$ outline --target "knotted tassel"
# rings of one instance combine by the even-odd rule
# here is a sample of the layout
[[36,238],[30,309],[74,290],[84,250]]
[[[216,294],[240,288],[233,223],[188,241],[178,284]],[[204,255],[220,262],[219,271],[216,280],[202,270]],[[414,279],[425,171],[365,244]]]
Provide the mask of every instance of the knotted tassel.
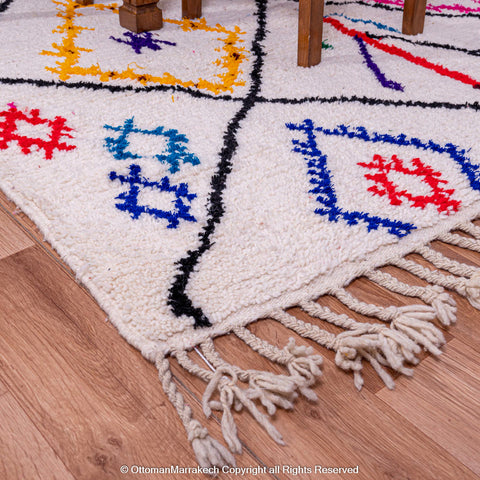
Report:
[[297,385],[290,377],[283,375],[277,375],[271,372],[252,370],[244,370],[223,360],[216,350],[212,340],[210,338],[201,344],[202,351],[208,361],[217,368],[226,366],[233,369],[238,378],[243,382],[249,383],[250,388],[245,392],[250,399],[258,399],[267,409],[269,415],[273,415],[278,407],[285,409],[293,409],[293,402],[297,396]]
[[456,303],[453,297],[444,290],[444,288],[438,285],[428,285],[426,288],[427,292],[424,301],[432,306],[435,310],[436,316],[442,325],[449,326],[456,322],[456,312],[457,310]]
[[292,409],[294,400],[299,396],[296,392],[298,386],[291,377],[283,375],[276,375],[268,372],[254,371],[250,371],[249,389],[245,392],[249,399],[258,399],[265,407],[269,415],[274,415],[277,407],[285,409]]
[[371,281],[393,292],[406,296],[419,298],[428,305],[433,308],[439,321],[445,326],[455,323],[456,319],[456,303],[453,297],[445,291],[443,287],[439,285],[428,285],[424,286],[410,285],[402,282],[395,277],[386,272],[379,270],[375,270],[368,272],[365,276]]
[[408,313],[402,313],[392,320],[391,326],[402,332],[414,341],[423,346],[428,351],[437,357],[442,353],[438,347],[445,344],[445,339],[443,333],[434,325],[429,322],[420,319],[415,315],[409,316]]
[[473,307],[480,310],[480,273],[475,273],[471,278],[466,281],[465,286],[465,295],[468,300]]
[[173,380],[170,368],[169,360],[160,353],[156,359],[156,365],[163,388],[168,398],[176,409],[188,435],[188,438],[191,443],[199,465],[204,468],[209,468],[214,466],[221,467],[227,465],[235,466],[236,464],[234,457],[224,446],[210,436],[207,429],[202,426],[197,420],[193,419],[192,410],[185,402],[183,395],[179,392]]
[[[259,411],[254,403],[242,389],[237,385],[238,377],[232,368],[224,366],[216,369],[205,391],[202,402],[203,408],[207,417],[211,416],[212,410],[223,410],[221,425],[224,437],[232,452],[237,453],[241,453],[241,446],[238,436],[236,427],[231,410],[235,402],[246,408],[249,412],[257,421],[277,443],[284,445],[282,437],[278,431],[269,421],[267,416]],[[219,391],[220,401],[214,401],[211,398],[216,391]]]
[[313,347],[301,345],[296,345],[295,340],[290,337],[288,344],[284,347],[284,351],[290,354],[290,358],[286,365],[288,370],[299,387],[299,391],[307,398],[311,401],[317,400],[316,394],[308,387],[314,384],[316,380],[322,373],[319,367],[323,362],[322,356],[314,354]]
[[[212,408],[216,410],[222,410],[223,412],[221,423],[222,432],[225,440],[230,449],[234,453],[242,453],[242,447],[238,437],[237,428],[231,411],[235,400],[235,394],[234,390],[237,377],[232,369],[220,368],[215,372],[204,393],[202,404],[204,412],[207,418],[211,416],[212,412]],[[211,397],[218,388],[220,398],[220,402],[212,401]],[[223,375],[228,372],[232,378],[230,380]]]
[[418,362],[415,356],[420,350],[418,346],[403,336],[401,332],[390,330],[386,328],[377,333],[371,333],[366,329],[360,329],[344,332],[338,335],[332,346],[336,352],[336,364],[346,370],[352,370],[354,374],[354,384],[360,390],[363,385],[363,379],[361,375],[362,361],[364,359],[370,362],[374,369],[389,389],[393,389],[395,384],[392,378],[381,366],[387,366],[408,376],[412,375],[413,371],[403,366],[404,360],[414,364]]
[[382,325],[357,322],[345,315],[335,314],[325,307],[321,307],[323,316],[328,322],[350,329],[337,336],[319,328],[318,326],[306,323],[287,313],[282,310],[275,311],[272,317],[305,338],[310,338],[325,347],[336,351],[336,362],[341,368],[354,371],[354,383],[359,390],[362,386],[363,380],[360,373],[363,359],[369,361],[382,379],[388,388],[394,388],[393,378],[381,367],[386,366],[410,376],[413,372],[404,366],[405,361],[413,364],[418,363],[417,355],[420,351],[420,347],[406,335],[402,332]]
[[[441,331],[434,325],[430,322],[435,318],[436,313],[433,307],[424,305],[410,305],[399,307],[391,306],[386,308],[360,301],[342,287],[331,291],[338,299],[352,310],[364,315],[378,318],[383,321],[390,322],[391,327],[401,331],[415,342],[421,345],[432,354],[437,355],[441,353],[438,347],[444,344],[445,340]],[[317,311],[319,306],[314,302],[305,305],[309,310],[305,311],[314,315]]]
[[323,362],[321,355],[315,354],[312,347],[300,346],[296,345],[295,340],[290,338],[288,344],[282,349],[281,349],[258,337],[244,327],[238,327],[233,330],[236,336],[242,340],[255,351],[271,361],[285,366],[288,370],[293,380],[296,384],[301,394],[311,401],[317,400],[317,396],[310,387],[314,384],[316,380],[322,373],[320,367]]

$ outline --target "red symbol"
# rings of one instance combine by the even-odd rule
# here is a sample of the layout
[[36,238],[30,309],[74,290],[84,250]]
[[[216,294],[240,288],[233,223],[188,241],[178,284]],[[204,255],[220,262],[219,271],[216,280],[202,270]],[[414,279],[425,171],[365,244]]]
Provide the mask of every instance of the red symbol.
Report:
[[[373,170],[377,170],[379,173],[365,174],[366,179],[374,181],[375,185],[370,186],[368,190],[376,195],[383,196],[387,195],[392,205],[401,205],[404,199],[410,202],[412,207],[424,209],[428,203],[436,206],[439,213],[445,212],[448,215],[458,210],[462,202],[452,199],[451,197],[455,190],[442,188],[442,184],[445,185],[449,182],[441,178],[441,173],[435,170],[431,167],[422,163],[419,158],[412,159],[411,163],[414,168],[408,168],[404,166],[403,160],[399,159],[396,155],[392,156],[391,160],[387,160],[380,155],[375,154],[371,163],[367,163],[359,162],[358,165]],[[392,171],[407,175],[419,177],[424,183],[430,187],[431,191],[431,195],[414,195],[403,189],[390,180],[389,175]]]
[[[62,150],[66,151],[75,149],[77,147],[60,141],[61,137],[73,138],[68,132],[73,130],[65,125],[66,119],[62,117],[56,117],[52,120],[39,117],[39,109],[26,110],[23,112],[18,109],[14,103],[9,103],[9,110],[0,111],[0,150],[4,150],[8,148],[10,142],[15,141],[20,147],[24,154],[28,154],[32,152],[32,148],[35,147],[39,150],[44,150],[46,159],[51,159],[53,154],[54,150]],[[18,122],[24,122],[33,126],[44,125],[50,129],[47,139],[41,138],[33,138],[29,136],[20,134],[18,130]]]

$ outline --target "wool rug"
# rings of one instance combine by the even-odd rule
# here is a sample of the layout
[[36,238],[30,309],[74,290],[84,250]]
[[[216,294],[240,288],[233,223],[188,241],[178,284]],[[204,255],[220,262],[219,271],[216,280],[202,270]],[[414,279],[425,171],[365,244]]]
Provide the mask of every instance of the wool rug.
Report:
[[[388,387],[393,389],[392,370],[409,375],[422,348],[437,356],[444,341],[441,329],[456,321],[456,304],[446,289],[453,290],[480,308],[480,270],[445,257],[428,245],[435,239],[480,252],[480,228],[471,222],[480,216],[480,3],[476,0],[438,0],[428,3],[424,34],[409,37],[401,34],[402,0],[326,1],[322,63],[309,69],[296,66],[298,4],[290,0],[204,0],[203,19],[181,20],[180,1],[163,0],[164,28],[136,35],[119,27],[118,4],[102,1],[84,7],[71,0],[4,0],[0,5],[0,187],[30,217],[97,300],[121,335],[157,366],[164,390],[178,411],[201,466],[232,464],[241,450],[232,409],[248,411],[280,444],[283,438],[268,419],[279,408],[291,408],[298,393],[314,401],[313,383],[321,373],[321,355],[303,345],[277,346],[250,333],[248,323],[271,317],[296,333],[336,352],[336,365],[352,374],[357,389],[362,387],[362,365],[369,361]],[[171,357],[207,383],[202,404],[207,417],[219,410],[226,447],[210,436],[179,393],[168,367]],[[261,355],[285,367],[284,375],[245,369],[227,363],[215,350],[213,338],[233,334]],[[357,300],[345,287],[360,275],[404,297],[418,297],[417,305],[385,308]],[[322,306],[321,296],[334,295],[352,311],[371,317],[372,322],[360,322]],[[286,312],[293,305],[344,330],[337,336]],[[380,269],[391,264],[428,282],[409,285]],[[186,352],[197,347],[212,368],[195,364]],[[436,271],[404,257],[413,251],[437,267]]]

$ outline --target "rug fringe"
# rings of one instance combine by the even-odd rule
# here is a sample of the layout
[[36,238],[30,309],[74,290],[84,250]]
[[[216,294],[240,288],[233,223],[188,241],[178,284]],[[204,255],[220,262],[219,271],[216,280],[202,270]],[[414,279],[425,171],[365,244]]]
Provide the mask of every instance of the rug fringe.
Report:
[[386,272],[379,270],[374,270],[365,274],[366,278],[375,283],[392,292],[400,294],[404,296],[418,298],[426,304],[431,306],[434,310],[438,319],[444,326],[448,326],[456,322],[456,303],[454,299],[442,286],[436,285],[428,285],[424,286],[410,285],[400,281],[395,277]]
[[323,358],[319,355],[314,353],[314,348],[296,344],[294,339],[290,338],[287,345],[281,349],[258,337],[245,327],[237,327],[233,331],[237,337],[244,341],[249,347],[274,363],[285,366],[290,374],[291,378],[296,384],[300,393],[305,397],[311,401],[317,401],[317,396],[310,387],[315,383],[317,379],[322,374],[320,367],[323,362]]
[[[298,395],[296,391],[308,382],[301,382],[295,377],[291,375],[276,375],[269,372],[253,370],[243,370],[237,366],[232,365],[223,360],[215,349],[212,341],[207,341],[201,344],[202,353],[215,368],[214,372],[203,368],[190,359],[185,351],[178,351],[174,353],[179,363],[184,369],[200,378],[207,383],[202,402],[203,410],[208,419],[214,410],[222,411],[221,427],[224,438],[232,453],[241,453],[242,449],[232,412],[232,408],[239,412],[244,407],[277,443],[284,444],[281,434],[271,423],[268,416],[273,415],[278,407],[288,409],[293,408],[293,402]],[[262,413],[256,405],[255,400],[259,400],[266,409],[268,415]],[[249,384],[246,388],[239,387],[240,381]],[[218,400],[213,398],[218,395]]]
[[156,365],[163,388],[169,400],[175,407],[184,426],[199,464],[203,468],[209,468],[214,466],[221,467],[225,465],[236,465],[235,459],[231,453],[221,444],[210,436],[207,429],[202,426],[200,422],[194,419],[191,408],[186,404],[183,396],[178,390],[173,380],[169,360],[161,354],[157,356]]
[[[444,287],[454,291],[468,300],[473,307],[480,309],[480,269],[474,269],[477,271],[468,277],[470,267],[466,265],[467,269],[464,270],[464,276],[447,275],[443,274],[436,270],[432,270],[419,264],[415,261],[404,259],[399,259],[390,263],[430,283]],[[446,271],[453,270],[449,265],[447,260],[444,265]],[[448,261],[454,262],[452,259]]]
[[252,400],[259,400],[266,409],[269,415],[274,415],[276,411],[277,407],[285,409],[292,409],[294,400],[297,398],[298,394],[296,393],[297,387],[296,383],[290,377],[283,375],[276,375],[267,371],[243,370],[235,365],[231,365],[223,360],[215,349],[212,339],[210,339],[200,345],[204,356],[217,368],[225,368],[232,369],[235,373],[240,381],[247,383],[250,387],[244,391],[248,398]]
[[391,306],[386,308],[360,301],[344,289],[335,289],[332,292],[341,302],[352,310],[363,315],[377,318],[385,322],[389,322],[392,329],[395,329],[402,332],[412,340],[421,345],[428,351],[437,357],[441,352],[438,347],[444,344],[445,340],[443,334],[436,326],[431,323],[436,317],[436,313],[434,308],[430,306],[418,304],[399,307]]
[[[186,350],[177,350],[172,353],[182,368],[204,381],[207,385],[202,398],[202,408],[208,419],[214,410],[222,412],[221,425],[222,433],[228,449],[212,438],[201,424],[192,418],[192,412],[173,382],[168,359],[159,355],[156,363],[163,387],[168,397],[179,413],[195,452],[200,466],[209,468],[213,466],[234,465],[234,459],[232,455],[242,453],[242,448],[232,410],[241,411],[244,407],[277,443],[284,445],[282,436],[270,421],[269,417],[275,414],[277,408],[292,409],[299,392],[312,401],[318,399],[310,388],[321,374],[322,357],[314,353],[313,348],[296,345],[294,339],[290,338],[283,350],[257,337],[245,328],[236,328],[234,333],[254,350],[273,362],[286,367],[288,374],[275,374],[267,371],[245,370],[224,360],[215,348],[213,340],[209,339],[200,344],[201,353],[214,371],[204,368],[190,358]],[[260,411],[257,401],[264,406],[267,414]],[[246,383],[245,387],[241,387],[239,383]]]
[[[314,324],[305,322],[283,309],[275,309],[269,316],[297,334],[335,352],[335,364],[344,370],[353,372],[354,384],[359,391],[364,383],[362,375],[363,363],[368,361],[388,388],[393,389],[395,384],[387,368],[411,377],[414,371],[405,364],[416,365],[419,361],[418,356],[423,349],[436,356],[441,354],[440,347],[446,343],[443,333],[434,323],[436,318],[444,328],[456,322],[456,300],[444,289],[449,289],[468,299],[475,308],[480,309],[480,268],[459,262],[426,245],[414,251],[436,268],[430,269],[414,260],[403,258],[392,260],[388,263],[429,283],[424,286],[406,283],[377,267],[363,274],[370,281],[394,293],[418,299],[422,302],[412,305],[386,307],[362,301],[345,288],[332,288],[325,294],[334,296],[352,312],[381,321],[374,323],[359,321],[344,313],[339,314],[313,300],[301,301],[296,305],[309,315],[343,329],[339,334],[331,333]],[[204,467],[235,465],[233,454],[241,453],[242,448],[232,410],[246,409],[276,442],[284,444],[282,436],[269,420],[278,408],[292,409],[299,392],[312,402],[318,398],[311,388],[321,374],[322,357],[309,346],[297,345],[292,337],[282,349],[257,336],[247,328],[241,326],[232,328],[232,333],[254,351],[272,362],[284,367],[289,374],[276,374],[266,371],[243,369],[226,361],[215,348],[214,341],[210,338],[200,343],[198,352],[211,369],[203,368],[191,359],[185,349],[171,352],[183,368],[207,383],[201,404],[208,419],[214,410],[222,412],[221,425],[222,433],[228,449],[210,436],[206,428],[192,417],[192,412],[173,382],[168,359],[159,354],[157,366],[164,390],[179,413],[200,465]],[[480,228],[472,223],[465,223],[456,228],[471,236],[467,237],[454,233],[443,234],[437,238],[445,243],[480,253]],[[262,405],[267,413],[260,410]]]

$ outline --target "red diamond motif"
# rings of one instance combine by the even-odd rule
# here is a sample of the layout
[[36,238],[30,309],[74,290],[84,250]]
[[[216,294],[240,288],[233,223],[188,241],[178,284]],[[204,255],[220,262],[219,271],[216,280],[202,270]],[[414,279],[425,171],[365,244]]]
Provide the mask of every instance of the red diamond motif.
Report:
[[[403,160],[394,155],[388,160],[377,154],[375,154],[372,162],[368,163],[360,162],[357,164],[370,170],[376,170],[378,173],[369,173],[365,174],[365,178],[376,183],[367,190],[378,196],[388,196],[391,205],[402,205],[404,200],[408,201],[411,207],[424,209],[429,204],[434,204],[437,208],[438,212],[449,214],[457,212],[462,202],[450,198],[456,190],[442,188],[448,184],[447,180],[441,178],[441,172],[436,171],[430,166],[425,164],[418,158],[412,158],[411,163],[413,168],[409,168],[405,166]],[[431,194],[427,195],[415,195],[400,187],[389,178],[390,172],[397,172],[406,175],[417,176],[423,182],[430,187]]]
[[[24,154],[30,154],[35,146],[39,150],[43,150],[46,159],[51,159],[53,155],[54,150],[61,150],[66,151],[76,149],[75,145],[69,145],[62,141],[60,141],[62,137],[73,138],[68,132],[72,131],[71,127],[66,126],[66,119],[58,116],[52,120],[45,118],[41,118],[39,110],[35,109],[22,111],[17,108],[14,103],[10,103],[8,110],[0,111],[0,143],[0,150],[6,150],[11,142],[17,142]],[[22,121],[34,126],[41,125],[47,126],[50,130],[48,135],[48,139],[38,138],[33,138],[25,135],[21,135],[18,131],[18,122]]]

